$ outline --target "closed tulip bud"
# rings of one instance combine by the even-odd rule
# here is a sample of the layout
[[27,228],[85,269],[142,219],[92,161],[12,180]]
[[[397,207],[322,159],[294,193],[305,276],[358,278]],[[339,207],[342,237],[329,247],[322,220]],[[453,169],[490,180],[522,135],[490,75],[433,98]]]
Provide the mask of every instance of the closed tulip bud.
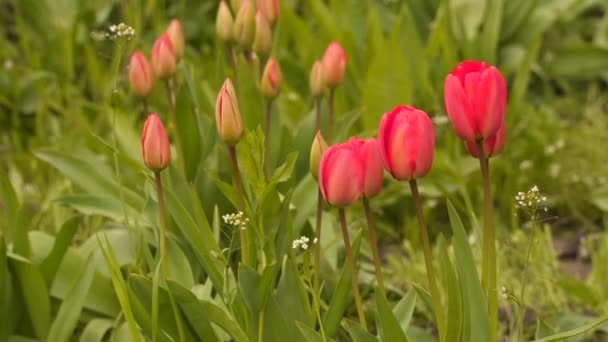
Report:
[[181,60],[184,54],[185,42],[184,34],[179,19],[173,19],[170,23],[166,31],[172,44],[173,50],[177,61]]
[[332,42],[326,49],[322,60],[323,68],[323,76],[325,84],[329,87],[334,88],[340,85],[344,77],[346,65],[346,55],[340,44],[336,42]]
[[144,159],[145,166],[154,171],[161,171],[169,165],[171,157],[170,150],[170,143],[167,134],[160,118],[155,114],[150,114],[145,122],[141,138],[143,159]]
[[156,77],[162,79],[170,77],[175,74],[176,68],[176,60],[171,41],[167,33],[163,33],[155,42],[152,49],[151,62],[153,71]]
[[377,140],[373,138],[365,140],[355,137],[351,137],[347,143],[351,145],[352,150],[356,152],[362,163],[364,171],[364,185],[363,192],[366,197],[370,198],[378,194],[382,188],[384,167],[381,154]]
[[231,81],[228,77],[221,88],[217,98],[215,113],[216,125],[219,135],[226,144],[233,146],[237,144],[242,136],[243,130],[240,111],[235,91]]
[[234,12],[238,13],[239,10],[243,1],[244,0],[230,0],[230,6]]
[[270,52],[272,45],[272,33],[270,25],[268,21],[264,15],[258,10],[255,17],[255,35],[253,45],[253,51],[262,56],[267,56]]
[[276,22],[279,16],[279,7],[278,0],[257,0],[257,9],[262,12],[267,19],[270,25],[273,26]]
[[328,145],[319,131],[317,131],[311,147],[310,153],[310,157],[309,166],[312,177],[316,180],[318,179],[318,175],[320,162],[323,155],[326,151],[328,149]]
[[233,38],[234,19],[228,6],[225,1],[222,0],[219,5],[216,20],[216,32],[219,38],[224,42],[230,42]]
[[237,42],[240,46],[246,50],[250,50],[252,46],[255,34],[255,10],[250,0],[244,0],[240,5],[235,21],[235,25],[234,30],[235,38]]
[[154,79],[150,65],[146,58],[140,51],[135,51],[131,57],[129,67],[129,83],[131,91],[137,96],[144,97],[149,94],[153,86]]
[[325,91],[326,87],[325,82],[323,78],[323,66],[322,62],[318,60],[314,63],[310,73],[309,82],[310,90],[312,97],[318,97],[323,95]]
[[359,157],[349,144],[338,144],[329,147],[322,157],[319,168],[318,179],[322,195],[329,204],[334,206],[343,207],[355,202],[362,196],[364,185],[364,169],[361,161]]
[[396,180],[409,180],[426,175],[430,170],[434,153],[435,137],[432,122],[426,113],[413,107],[400,105],[396,107],[390,112],[384,114],[379,126],[378,137],[382,158],[386,169]]
[[280,90],[282,82],[282,76],[280,68],[274,57],[273,57],[268,60],[264,69],[260,83],[260,91],[263,96],[268,99],[274,99],[278,94]]
[[[487,138],[482,142],[484,155],[483,156],[487,158],[492,157],[500,153],[503,149],[505,142],[506,130],[506,126],[503,121],[498,131],[494,135]],[[482,157],[479,153],[476,141],[465,140],[465,146],[470,155],[476,158]]]
[[478,61],[465,61],[456,66],[446,78],[444,88],[444,106],[456,133],[461,139],[473,141],[487,138],[494,135],[499,129],[505,113],[507,93],[505,80],[499,71],[494,67]]

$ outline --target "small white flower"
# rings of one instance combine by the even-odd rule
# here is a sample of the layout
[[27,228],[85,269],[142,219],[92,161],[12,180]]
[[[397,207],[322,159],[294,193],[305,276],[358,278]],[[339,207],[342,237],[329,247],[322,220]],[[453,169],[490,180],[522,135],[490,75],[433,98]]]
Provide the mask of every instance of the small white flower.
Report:
[[528,160],[525,160],[521,162],[519,166],[521,171],[529,169],[532,167],[532,161]]

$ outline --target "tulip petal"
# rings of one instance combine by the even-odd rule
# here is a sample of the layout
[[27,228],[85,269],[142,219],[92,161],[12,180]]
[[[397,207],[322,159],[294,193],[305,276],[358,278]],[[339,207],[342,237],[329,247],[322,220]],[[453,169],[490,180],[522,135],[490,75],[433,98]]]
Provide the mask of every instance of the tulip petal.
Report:
[[398,106],[391,112],[385,113],[382,118],[380,122],[378,133],[378,140],[380,148],[381,156],[385,167],[387,171],[393,175],[393,171],[391,160],[388,154],[389,148],[388,144],[391,133],[393,121]]
[[479,135],[486,138],[495,134],[500,127],[501,121],[504,116],[506,101],[506,86],[502,77],[496,68],[490,67],[483,72],[480,79],[476,81],[477,85],[473,94],[472,92],[476,119],[479,124],[478,131]]
[[453,127],[457,135],[464,140],[474,140],[476,134],[469,115],[472,111],[472,106],[468,97],[463,88],[461,81],[455,76],[450,74],[446,78],[444,90],[444,99],[445,109],[451,121]]
[[435,137],[432,122],[426,113],[419,111],[416,111],[417,121],[417,129],[421,132],[425,132],[425,134],[420,134],[420,137],[418,141],[418,152],[416,156],[416,163],[417,167],[414,173],[414,177],[421,177],[425,175],[429,172],[432,165],[432,161],[434,156],[435,142]]

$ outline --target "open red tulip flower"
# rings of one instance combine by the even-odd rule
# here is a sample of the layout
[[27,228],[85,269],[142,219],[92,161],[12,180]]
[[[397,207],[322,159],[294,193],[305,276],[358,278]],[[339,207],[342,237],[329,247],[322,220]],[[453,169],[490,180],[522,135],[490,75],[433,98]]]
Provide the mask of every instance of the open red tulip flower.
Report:
[[322,195],[329,204],[338,207],[345,207],[357,201],[362,196],[364,185],[364,176],[365,170],[361,160],[351,144],[346,143],[333,145],[324,153],[319,166],[318,180]]
[[382,188],[384,167],[378,143],[376,139],[372,138],[365,140],[355,137],[351,137],[347,143],[351,148],[359,157],[362,163],[364,171],[364,181],[363,192],[366,197],[370,198],[378,194]]
[[465,61],[456,66],[446,78],[444,88],[444,103],[447,114],[457,135],[464,140],[473,142],[491,137],[499,130],[505,114],[507,93],[505,80],[498,69],[483,62],[475,61]]
[[[489,137],[482,142],[483,148],[483,156],[487,157],[487,158],[495,156],[500,153],[503,149],[505,143],[506,129],[504,120],[498,131],[493,135]],[[476,158],[481,158],[476,142],[472,141],[465,141],[465,146],[470,155]]]
[[435,140],[434,130],[430,119],[425,112],[409,106],[399,105],[390,112],[384,114],[379,126],[378,137],[382,159],[387,170],[396,180],[407,180],[422,177],[428,173],[431,167],[434,154]]

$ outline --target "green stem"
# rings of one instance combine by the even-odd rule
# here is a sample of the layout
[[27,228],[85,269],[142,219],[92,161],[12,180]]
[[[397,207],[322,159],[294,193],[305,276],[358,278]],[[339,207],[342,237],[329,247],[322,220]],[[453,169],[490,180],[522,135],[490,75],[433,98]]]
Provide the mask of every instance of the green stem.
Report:
[[316,112],[315,121],[315,133],[319,131],[320,130],[321,110],[321,102],[322,98],[321,97],[317,97],[315,100],[315,108]]
[[173,89],[171,85],[171,79],[169,78],[165,80],[166,95],[169,107],[171,124],[174,136],[174,139],[179,156],[178,161],[179,165],[181,169],[185,174],[185,169],[183,147],[182,142],[177,123],[176,111],[175,96]]
[[266,103],[265,112],[264,148],[264,165],[265,177],[267,182],[270,180],[271,172],[270,145],[271,141],[271,118],[272,104],[272,100],[268,100]]
[[260,311],[259,315],[258,326],[258,342],[263,342],[264,328],[265,308],[262,308]]
[[444,332],[443,310],[442,310],[440,294],[437,286],[432,263],[432,251],[426,223],[424,218],[421,200],[418,189],[417,182],[415,179],[411,179],[409,182],[414,203],[423,247],[423,250],[427,274],[431,295],[435,309],[435,313],[438,331],[441,339],[445,338]]
[[482,287],[486,295],[488,303],[488,311],[490,319],[491,340],[496,342],[497,336],[497,315],[496,270],[496,258],[495,235],[493,224],[493,207],[491,193],[491,188],[489,170],[489,159],[483,155],[483,141],[479,140],[477,143],[478,150],[482,155],[479,159],[484,193],[484,219],[483,242],[482,265]]
[[522,283],[519,304],[519,336],[520,340],[524,340],[524,320],[526,308],[525,307],[525,291],[527,280],[527,276],[531,252],[533,245],[535,233],[535,216],[532,219],[532,224],[528,247],[527,249],[523,275],[522,276]]
[[374,225],[368,200],[366,196],[363,196],[363,202],[367,223],[369,235],[370,243],[372,249],[375,269],[376,278],[378,286],[382,294],[386,296],[386,293],[383,280],[380,258],[378,250],[376,235]]
[[321,233],[322,219],[323,199],[322,194],[319,188],[317,199],[316,227],[315,232],[316,244],[314,247],[314,276],[313,287],[314,291],[313,298],[315,301],[315,310],[317,311],[318,321],[320,328],[323,329],[323,324],[320,315],[320,302],[321,298],[320,287],[321,270],[320,272],[321,252]]
[[[235,190],[237,195],[237,199],[240,211],[244,213],[246,212],[245,202],[244,198],[242,181],[239,169],[235,146],[228,146],[229,154],[232,166]],[[241,241],[241,255],[243,265],[248,265],[248,253],[247,232],[244,230],[239,228]]]
[[335,88],[330,88],[329,92],[328,105],[328,118],[327,139],[328,143],[332,143],[333,141],[334,116],[334,104],[335,92]]
[[162,187],[161,175],[160,171],[154,172],[155,176],[158,203],[159,219],[160,224],[159,239],[159,249],[162,271],[166,278],[168,275],[168,266],[166,258],[166,227],[165,208]]
[[147,99],[146,97],[142,97],[142,105],[144,113],[143,113],[145,118],[149,113],[149,108],[148,104]]
[[236,54],[234,50],[231,45],[227,45],[227,49],[229,58],[229,62],[233,72],[233,84],[236,91],[238,95],[238,92],[239,88],[238,87],[238,68],[236,58]]
[[362,301],[360,293],[358,287],[358,279],[357,270],[355,266],[355,262],[353,257],[348,233],[347,225],[345,215],[344,208],[339,208],[339,215],[341,224],[341,228],[343,236],[347,259],[350,268],[351,274],[351,278],[353,293],[357,310],[359,321],[362,327],[367,331],[367,325],[365,316],[362,305]]

